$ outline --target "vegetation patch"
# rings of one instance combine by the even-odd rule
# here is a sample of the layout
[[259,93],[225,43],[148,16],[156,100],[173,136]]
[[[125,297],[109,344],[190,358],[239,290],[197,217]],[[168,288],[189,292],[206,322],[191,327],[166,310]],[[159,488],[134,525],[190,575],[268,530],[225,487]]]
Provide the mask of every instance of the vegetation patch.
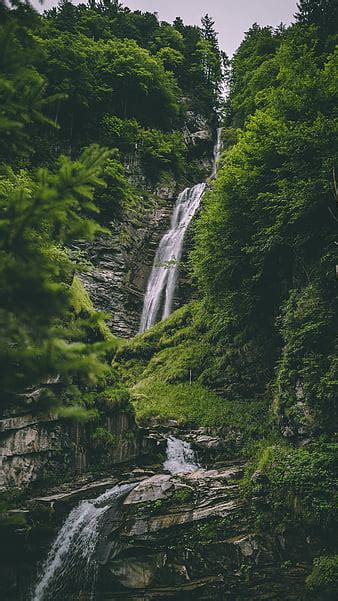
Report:
[[276,444],[272,446],[265,446],[259,453],[248,469],[243,482],[243,493],[251,502],[253,511],[259,523],[279,529],[298,527],[317,532],[325,533],[327,544],[334,540],[336,529],[336,480],[335,469],[337,454],[337,445],[325,443],[316,443],[307,448],[293,448],[286,444]]
[[322,556],[315,559],[313,564],[313,568],[311,573],[306,580],[306,585],[309,592],[315,593],[316,597],[322,599],[324,601],[330,601],[337,597],[338,593],[338,555],[332,555],[330,556]]

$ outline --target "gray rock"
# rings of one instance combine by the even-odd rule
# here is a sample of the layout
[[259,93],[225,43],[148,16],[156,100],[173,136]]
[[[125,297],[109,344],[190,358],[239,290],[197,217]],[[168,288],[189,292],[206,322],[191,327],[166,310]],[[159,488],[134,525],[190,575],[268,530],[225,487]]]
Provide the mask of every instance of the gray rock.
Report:
[[124,501],[124,505],[129,505],[154,501],[167,498],[175,488],[174,482],[171,476],[166,474],[160,474],[144,480],[131,491]]

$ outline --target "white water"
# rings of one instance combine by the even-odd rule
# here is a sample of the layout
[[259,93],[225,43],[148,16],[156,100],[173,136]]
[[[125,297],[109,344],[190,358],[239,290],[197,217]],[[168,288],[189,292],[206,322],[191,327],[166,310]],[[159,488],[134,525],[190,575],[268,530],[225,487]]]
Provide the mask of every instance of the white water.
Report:
[[218,128],[217,130],[217,134],[216,143],[214,147],[214,151],[213,156],[214,157],[212,175],[211,177],[215,177],[217,173],[218,164],[220,157],[222,149],[223,144],[222,143],[222,129],[224,128]]
[[156,253],[151,273],[149,278],[144,302],[140,328],[140,332],[146,331],[156,322],[159,309],[163,304],[162,316],[162,320],[169,316],[172,310],[173,298],[177,280],[179,264],[181,258],[183,247],[183,241],[186,230],[199,206],[201,198],[207,185],[203,183],[197,185],[190,189],[185,189],[178,197],[172,217],[170,230],[163,236]]
[[136,485],[132,483],[114,487],[101,495],[97,499],[83,501],[71,511],[53,544],[42,568],[42,575],[35,589],[32,597],[32,601],[53,601],[59,599],[67,599],[67,588],[82,592],[93,593],[95,584],[96,568],[96,563],[93,558],[100,535],[102,519],[104,515],[111,506],[112,502],[125,494]]
[[[179,269],[179,264],[182,254],[185,233],[199,206],[206,187],[206,183],[200,183],[191,188],[187,188],[179,195],[173,212],[170,229],[162,238],[156,253],[145,296],[139,332],[144,332],[157,322],[159,311],[162,307],[162,320],[167,318],[171,313]],[[211,177],[215,177],[222,146],[221,138],[222,128],[218,128],[217,133],[217,139],[214,149],[214,163]]]
[[194,451],[192,449],[190,443],[178,439],[170,435],[167,442],[167,458],[163,465],[164,469],[174,475],[181,473],[191,473],[197,471],[200,467],[196,460]]

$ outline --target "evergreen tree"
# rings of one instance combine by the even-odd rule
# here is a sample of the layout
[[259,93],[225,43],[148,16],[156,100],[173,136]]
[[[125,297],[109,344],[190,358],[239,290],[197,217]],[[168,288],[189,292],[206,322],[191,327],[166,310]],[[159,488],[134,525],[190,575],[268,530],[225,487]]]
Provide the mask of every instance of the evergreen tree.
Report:
[[228,58],[225,53],[220,51],[218,40],[218,34],[215,29],[215,23],[207,13],[201,20],[202,26],[202,33],[205,43],[200,45],[204,50],[205,58],[204,58],[207,80],[220,94],[222,91],[222,87],[226,73],[228,72],[229,64]]
[[335,0],[302,0],[297,4],[298,12],[296,15],[297,20],[302,24],[309,25],[317,25],[325,32],[330,34],[337,33],[338,25],[338,2]]
[[[2,71],[0,79],[1,108],[0,133],[6,152],[0,154],[0,379],[1,401],[6,407],[30,387],[45,383],[48,378],[61,378],[64,384],[93,381],[105,369],[100,357],[105,347],[100,344],[91,344],[88,338],[88,326],[94,331],[101,318],[94,312],[89,320],[75,318],[72,308],[73,301],[72,278],[79,265],[75,255],[67,249],[77,239],[90,239],[102,229],[92,217],[98,211],[94,202],[94,187],[104,184],[101,175],[110,153],[96,146],[89,148],[74,162],[63,156],[59,158],[53,170],[39,168],[36,173],[17,169],[17,164],[27,160],[31,151],[29,127],[37,121],[45,127],[53,125],[42,113],[47,100],[45,96],[45,82],[32,63],[40,54],[26,21],[36,18],[29,7],[19,5],[15,12],[1,6],[5,18],[0,33]],[[51,395],[49,401],[60,403],[61,399]]]

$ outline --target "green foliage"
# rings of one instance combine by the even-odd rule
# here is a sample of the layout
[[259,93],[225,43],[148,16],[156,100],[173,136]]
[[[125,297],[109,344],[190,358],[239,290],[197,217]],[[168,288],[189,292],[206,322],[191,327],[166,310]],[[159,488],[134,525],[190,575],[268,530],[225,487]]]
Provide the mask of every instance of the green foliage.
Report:
[[208,324],[206,337],[212,340],[215,347],[213,364],[205,372],[206,382],[218,380],[225,391],[229,381],[240,383],[237,388],[240,399],[265,394],[264,388],[272,383],[282,346],[283,350],[278,369],[275,408],[281,419],[290,419],[290,409],[297,404],[297,387],[302,386],[311,426],[315,412],[318,427],[331,430],[336,414],[336,382],[334,354],[336,349],[337,317],[334,271],[336,230],[334,201],[330,188],[332,169],[337,158],[337,120],[336,115],[337,79],[332,75],[337,53],[319,52],[317,33],[311,28],[292,27],[287,31],[262,30],[255,26],[234,58],[230,100],[234,123],[245,123],[242,131],[238,131],[238,141],[224,152],[216,182],[204,199],[204,209],[196,223],[194,247],[191,254],[191,271],[203,299],[201,322]]
[[104,451],[109,451],[112,447],[116,446],[117,441],[117,437],[106,429],[101,427],[95,430],[91,436],[91,443],[93,447],[97,450]]
[[[33,32],[37,24],[37,15],[28,5],[19,11],[15,15],[1,3],[0,10],[1,14],[0,41],[0,162],[21,162],[32,150],[29,140],[29,133],[28,126],[34,123],[51,124],[45,113],[45,106],[56,99],[51,97],[47,98],[45,94],[46,84],[45,80],[32,63],[36,58],[36,45],[34,41]],[[26,23],[30,25],[29,30]]]
[[115,115],[124,119],[137,119],[141,124],[170,128],[178,114],[177,96],[178,92],[175,80],[171,72],[165,70],[161,60],[149,54],[147,50],[139,47],[135,41],[114,39],[94,41],[81,34],[72,34],[68,32],[52,38],[41,39],[40,43],[45,57],[40,67],[48,81],[48,89],[52,95],[62,94],[68,97],[58,105],[54,116],[61,129],[62,143],[78,148],[92,139],[104,115]]
[[128,410],[132,408],[129,403],[130,399],[130,394],[128,390],[119,383],[117,385],[104,388],[105,389],[95,395],[95,406],[105,415],[114,414],[117,410],[124,409]]
[[122,151],[131,153],[137,151],[143,165],[145,173],[151,181],[159,178],[162,170],[170,169],[177,177],[184,171],[187,148],[183,136],[180,132],[166,133],[159,130],[142,128],[139,123],[135,120],[122,119],[116,116],[106,116],[104,119],[105,139],[108,144],[115,146]]
[[97,354],[104,349],[98,344],[95,348],[81,341],[81,321],[69,321],[72,295],[70,284],[75,264],[65,246],[75,238],[91,238],[102,229],[90,216],[97,210],[93,201],[94,187],[103,183],[101,177],[102,168],[109,155],[106,151],[94,146],[84,152],[80,160],[72,162],[64,156],[60,158],[56,174],[41,168],[33,180],[22,175],[18,178],[9,171],[8,176],[1,179],[0,197],[1,263],[1,387],[6,398],[8,394],[18,392],[46,378],[71,373],[94,380],[97,374],[102,368]]
[[180,488],[176,490],[175,491],[172,497],[172,501],[179,504],[183,504],[188,503],[193,500],[194,494],[193,490],[189,488]]
[[311,573],[306,580],[307,589],[312,593],[315,593],[315,598],[329,601],[337,596],[338,592],[338,555],[333,555],[331,556],[323,556],[319,557],[314,560],[313,568]]
[[284,306],[280,321],[283,340],[282,354],[278,366],[275,390],[274,410],[277,416],[282,415],[297,426],[298,417],[295,413],[295,396],[297,401],[305,403],[309,410],[307,417],[308,425],[329,432],[334,432],[337,418],[337,400],[338,368],[336,351],[337,339],[334,325],[337,317],[335,311],[335,292],[334,287],[328,287],[322,275],[322,282],[318,281],[308,285],[301,291],[293,291]]
[[297,19],[301,24],[318,26],[323,34],[332,34],[337,33],[336,28],[338,17],[338,8],[335,0],[299,0],[297,5],[298,11],[296,15]]
[[267,403],[258,401],[242,403],[225,400],[219,396],[197,383],[167,384],[162,383],[155,377],[139,381],[131,390],[131,399],[138,418],[142,423],[146,423],[150,418],[155,417],[160,420],[174,419],[183,424],[195,427],[210,427],[214,428],[221,427],[228,429],[229,433],[227,441],[227,452],[232,456],[250,452],[253,442],[269,434],[269,424],[266,418],[267,408]]
[[93,318],[93,324],[97,329],[103,340],[112,344],[113,348],[117,347],[118,342],[117,338],[111,332],[103,317],[95,309],[88,293],[84,287],[79,277],[75,275],[70,289],[71,301],[70,301],[76,315],[79,316],[89,317]]
[[[302,448],[296,449],[291,447],[278,445],[263,448],[256,460],[249,468],[244,483],[244,490],[247,497],[252,500],[257,515],[263,523],[279,528],[292,527],[309,528],[327,533],[327,540],[334,540],[334,530],[336,506],[336,490],[335,467],[338,446],[322,443],[309,448]],[[262,483],[250,479],[255,469],[267,477],[262,497]],[[329,530],[333,529],[329,538],[328,534]]]
[[[174,74],[176,82],[188,101],[189,106],[194,108],[209,116],[221,101],[220,94],[226,61],[224,55],[219,49],[213,22],[208,15],[202,20],[202,28],[186,26],[178,18],[173,25],[159,21],[157,15],[148,12],[134,11],[121,6],[112,8],[105,3],[92,3],[88,6],[73,6],[68,1],[56,8],[48,11],[41,27],[42,37],[50,40],[59,38],[82,37],[87,39],[87,44],[93,48],[92,42],[101,46],[107,42],[121,48],[125,63],[133,77],[132,87],[135,94],[135,100],[129,96],[130,103],[136,106],[139,81],[144,85],[147,67],[143,60],[139,63],[139,58],[146,55],[144,51],[165,68],[167,82],[170,78],[170,74]],[[153,125],[152,120],[156,119],[155,126],[159,124],[158,118],[160,113],[166,122],[171,110],[165,115],[165,107],[153,102],[149,94],[147,104],[139,103],[137,119],[143,124]],[[119,96],[124,94],[124,80],[122,90],[118,87],[113,89],[113,94]],[[128,62],[129,55],[133,57],[134,65]],[[68,52],[65,48],[65,55],[73,53],[70,47]],[[82,71],[80,51],[79,62],[80,73]],[[136,43],[140,51],[134,53]],[[120,116],[137,116],[127,113]],[[115,73],[120,73],[115,65]],[[100,71],[99,63],[96,73]],[[156,74],[154,80],[156,90]]]
[[230,97],[227,109],[228,115],[236,126],[242,126],[248,116],[254,113],[258,105],[257,98],[258,93],[268,87],[275,85],[275,80],[278,70],[275,59],[275,54],[280,42],[282,32],[274,32],[271,27],[260,27],[255,23],[246,34],[245,38],[236,52],[232,61],[230,81]]

